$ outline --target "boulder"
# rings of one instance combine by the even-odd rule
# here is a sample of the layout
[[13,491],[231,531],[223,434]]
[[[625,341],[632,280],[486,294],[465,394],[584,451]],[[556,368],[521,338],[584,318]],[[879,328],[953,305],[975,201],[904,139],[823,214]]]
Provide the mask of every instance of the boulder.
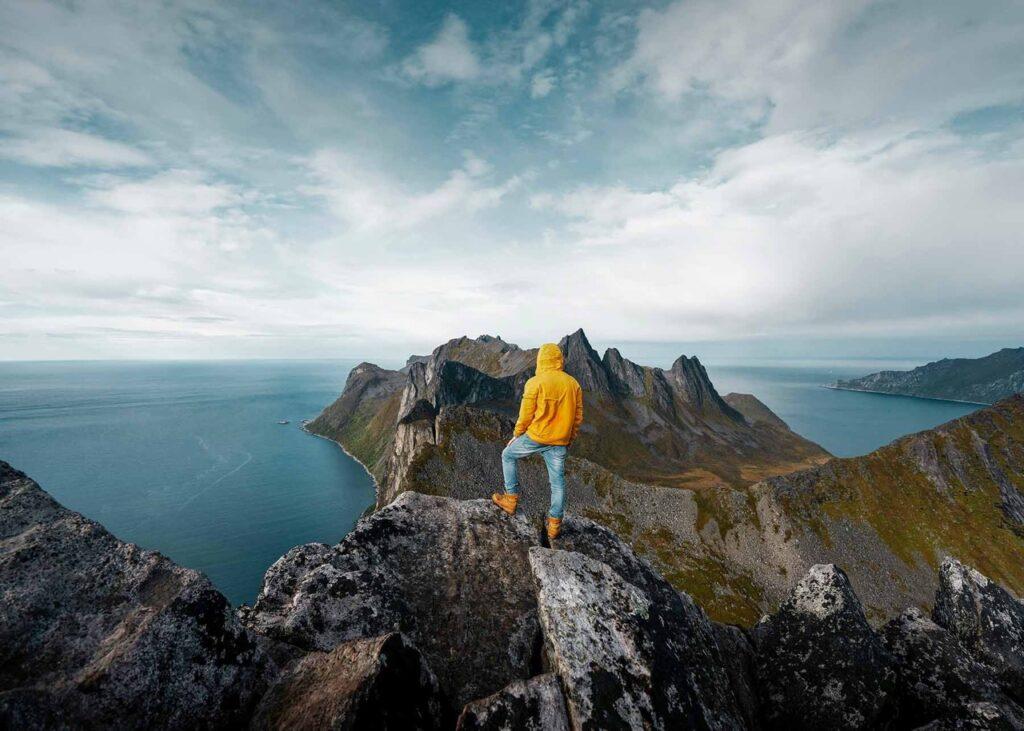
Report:
[[285,672],[264,696],[251,722],[252,729],[445,729],[445,705],[437,680],[418,651],[399,634],[393,633],[381,637],[351,641],[340,644],[329,653],[311,652]]
[[185,728],[237,725],[247,719],[274,668],[250,634],[240,625],[228,602],[201,573],[177,566],[164,556],[118,540],[100,525],[58,504],[32,480],[0,461],[0,728],[49,728],[56,725]]
[[528,555],[538,587],[538,604],[548,666],[560,676],[565,690],[570,720],[574,729],[653,728],[743,728],[726,679],[718,689],[703,688],[694,682],[694,670],[686,643],[679,641],[695,630],[679,607],[662,608],[654,597],[628,581],[609,566],[576,552],[532,547]]
[[879,637],[868,624],[861,605],[844,572],[833,565],[814,565],[774,615],[762,619],[752,632],[757,655],[756,667],[763,722],[769,728],[806,729],[858,729],[876,725],[890,713],[895,679],[892,658]]
[[940,567],[939,580],[932,617],[937,624],[945,628],[959,640],[976,659],[992,667],[1002,687],[1020,703],[1024,703],[1024,605],[1006,590],[977,571],[951,558],[946,558]]
[[917,608],[909,608],[885,626],[883,636],[887,647],[894,658],[897,675],[897,695],[899,699],[899,718],[902,725],[915,726],[935,720],[950,722],[976,716],[980,709],[991,708],[999,709],[1011,728],[1024,728],[1011,722],[1013,718],[1024,718],[1024,712],[1014,701],[1003,694],[991,669],[971,657],[961,643],[945,629],[937,625]]
[[564,696],[557,675],[545,674],[526,680],[515,681],[499,692],[488,697],[466,704],[456,726],[457,731],[568,731],[569,727]]
[[571,516],[564,521],[561,535],[550,544],[553,548],[580,553],[608,566],[623,580],[635,586],[653,607],[649,631],[659,637],[660,651],[672,672],[681,675],[663,690],[670,695],[686,695],[674,688],[675,683],[692,691],[692,701],[700,710],[697,715],[709,719],[734,719],[740,713],[727,664],[721,653],[713,625],[704,612],[687,594],[677,591],[659,574],[647,560],[636,555],[633,550],[612,531],[586,518]]
[[526,556],[528,548],[539,545],[539,526],[532,528],[523,517],[511,518],[487,500],[462,501],[409,492],[363,521],[336,547],[315,545],[293,550],[271,568],[246,622],[256,631],[309,649],[330,650],[340,642],[401,630],[423,654],[448,697],[460,708],[469,701],[499,691],[514,680],[531,676],[538,637],[535,591]]

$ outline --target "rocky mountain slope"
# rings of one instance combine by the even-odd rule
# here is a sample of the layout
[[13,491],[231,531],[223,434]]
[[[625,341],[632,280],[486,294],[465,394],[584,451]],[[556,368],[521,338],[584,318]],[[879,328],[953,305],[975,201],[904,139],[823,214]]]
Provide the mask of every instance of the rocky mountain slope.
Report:
[[951,558],[938,571],[931,617],[912,607],[878,630],[872,628],[845,573],[833,564],[811,566],[776,611],[749,630],[713,622],[689,596],[678,591],[612,532],[583,517],[568,517],[561,538],[548,544],[536,519],[507,516],[485,500],[463,501],[408,492],[361,522],[340,545],[311,544],[295,548],[268,569],[257,603],[234,613],[201,575],[114,538],[96,524],[58,505],[27,477],[0,462],[0,633],[0,727],[26,729],[67,727],[485,729],[766,729],[957,728],[1024,729],[1024,604],[992,580]]
[[[718,396],[699,363],[682,357],[670,371],[643,368],[624,360],[612,349],[599,360],[579,332],[563,340],[569,369],[586,387],[588,425],[570,455],[567,471],[568,510],[608,526],[654,564],[676,588],[692,594],[715,619],[749,626],[781,603],[799,577],[818,562],[843,564],[875,624],[891,619],[909,604],[929,609],[942,555],[955,554],[1017,591],[1024,591],[1024,510],[1024,399],[1017,397],[938,428],[907,437],[863,457],[834,460],[802,470],[795,469],[822,458],[757,399],[748,395]],[[395,373],[364,364],[352,372],[343,396],[310,425],[315,431],[338,441],[371,469],[378,481],[378,508],[405,489],[465,499],[484,497],[501,485],[500,452],[511,431],[516,393],[531,371],[516,370],[534,354],[494,338],[455,340]],[[547,506],[547,481],[542,465],[528,460],[521,471],[525,509],[541,514]],[[772,463],[767,456],[774,450],[785,457]],[[451,358],[454,354],[497,375]]]
[[272,663],[250,633],[241,627],[232,607],[201,573],[177,566],[162,555],[117,540],[100,525],[62,507],[26,476],[0,461],[0,727],[15,729],[64,727],[187,728],[237,725],[247,720],[271,677]]
[[[670,486],[748,485],[764,477],[825,461],[828,453],[793,432],[753,396],[734,396],[735,407],[718,394],[697,358],[680,357],[669,370],[639,366],[611,348],[600,358],[581,330],[561,339],[566,371],[578,379],[584,391],[586,420],[572,454],[633,481]],[[377,507],[382,507],[417,479],[417,473],[433,452],[444,449],[464,431],[459,424],[467,420],[498,425],[508,439],[525,382],[534,373],[536,350],[523,350],[492,336],[459,338],[436,348],[430,356],[414,356],[402,371],[389,371],[365,362],[351,372],[342,396],[307,427],[311,432],[336,440],[367,466],[378,481]],[[465,418],[455,418],[453,411],[462,411]]]
[[1004,349],[979,359],[944,359],[907,371],[883,371],[855,379],[838,381],[834,387],[841,389],[990,404],[1014,394],[1024,392],[1024,347]]

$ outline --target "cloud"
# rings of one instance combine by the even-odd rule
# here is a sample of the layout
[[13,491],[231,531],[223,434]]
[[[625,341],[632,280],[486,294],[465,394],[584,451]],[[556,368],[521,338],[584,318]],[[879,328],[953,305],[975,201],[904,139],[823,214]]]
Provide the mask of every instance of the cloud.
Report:
[[487,180],[490,169],[486,162],[468,153],[463,166],[451,171],[445,180],[433,189],[422,192],[411,191],[399,181],[386,176],[359,162],[351,155],[335,149],[324,149],[311,156],[309,166],[315,182],[306,191],[326,200],[332,212],[357,233],[375,232],[380,233],[403,231],[454,214],[460,217],[498,205],[502,199],[520,185],[521,180],[517,175],[496,184],[489,184]]
[[549,71],[544,71],[536,74],[532,78],[530,90],[531,97],[535,99],[547,96],[555,88],[555,76]]
[[874,0],[782,0],[768,3],[757,0],[691,0],[673,3],[661,10],[645,9],[637,16],[635,45],[630,56],[613,70],[610,83],[620,90],[637,81],[666,100],[678,100],[686,94],[711,94],[752,103],[751,112],[756,117],[764,104],[770,105],[772,131],[831,125],[845,128],[906,118],[922,123],[938,123],[959,110],[1020,100],[1020,77],[1010,59],[1021,52],[1024,10],[1019,4],[981,3],[887,3]]
[[90,166],[103,168],[136,167],[151,165],[153,161],[148,155],[128,145],[108,140],[94,135],[63,129],[38,130],[27,137],[13,137],[0,139],[0,156],[30,165],[49,167],[63,167]]
[[[885,332],[887,328],[934,329],[936,312],[948,318],[944,333],[969,333],[973,327],[1010,322],[1024,310],[1014,292],[1016,272],[1024,270],[1024,251],[1016,243],[1024,218],[1010,193],[1024,183],[1024,158],[993,161],[980,151],[964,149],[954,137],[938,134],[909,136],[895,143],[867,136],[833,143],[808,135],[776,135],[722,154],[706,176],[643,192],[624,187],[584,188],[563,195],[534,198],[534,207],[557,211],[568,219],[562,245],[576,247],[579,272],[604,299],[623,304],[624,312],[638,314],[639,337],[654,337],[666,324],[693,337],[749,336],[762,332],[827,335]],[[604,321],[627,323],[605,308]]]
[[199,172],[188,170],[169,170],[143,180],[129,180],[114,178],[99,178],[93,185],[88,198],[96,204],[125,213],[136,214],[161,214],[190,215],[207,213],[244,203],[244,197],[238,190],[228,185],[207,182]]
[[495,332],[523,342],[554,338],[582,324],[595,339],[680,339],[811,334],[1022,334],[1017,273],[1023,269],[1020,252],[1024,79],[1020,73],[1024,8],[1020,3],[702,0],[633,5],[530,0],[501,13],[450,13],[413,41],[408,31],[422,18],[401,5],[145,3],[102,0],[86,3],[9,0],[0,7],[0,337],[0,356],[288,356],[405,354],[459,333]]
[[403,72],[410,78],[429,86],[437,86],[454,81],[469,81],[477,78],[481,72],[481,65],[474,48],[469,38],[468,28],[464,21],[452,12],[446,16],[440,29],[433,39],[415,51],[402,65]]

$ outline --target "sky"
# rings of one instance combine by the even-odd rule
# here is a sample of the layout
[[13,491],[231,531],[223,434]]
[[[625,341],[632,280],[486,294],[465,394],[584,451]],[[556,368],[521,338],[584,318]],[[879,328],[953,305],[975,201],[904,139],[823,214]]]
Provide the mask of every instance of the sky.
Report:
[[583,327],[596,342],[699,342],[780,354],[929,349],[956,354],[1024,343],[1024,2],[988,0],[683,0],[654,3],[542,0],[523,2],[60,2],[0,0],[0,359],[330,357],[416,353],[457,335],[497,334],[526,347]]

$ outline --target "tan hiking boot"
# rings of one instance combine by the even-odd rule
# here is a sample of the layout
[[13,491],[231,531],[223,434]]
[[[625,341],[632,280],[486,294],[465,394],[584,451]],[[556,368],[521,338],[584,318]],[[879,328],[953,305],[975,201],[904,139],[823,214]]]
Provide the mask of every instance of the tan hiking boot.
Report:
[[500,494],[496,493],[492,495],[492,501],[503,510],[510,515],[514,515],[516,511],[518,502],[518,495],[506,494]]
[[549,539],[557,539],[561,530],[562,519],[550,517],[546,518],[546,528]]

